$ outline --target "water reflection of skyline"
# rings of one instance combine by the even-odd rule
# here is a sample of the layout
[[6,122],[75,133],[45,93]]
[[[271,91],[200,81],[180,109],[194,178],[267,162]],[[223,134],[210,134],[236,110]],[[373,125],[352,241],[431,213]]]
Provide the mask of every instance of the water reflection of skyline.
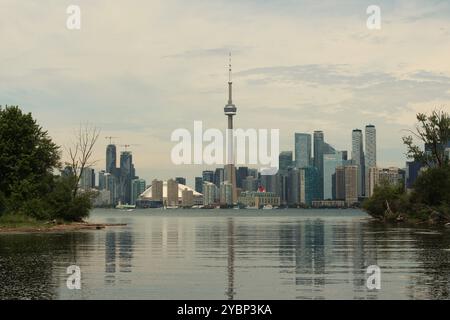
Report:
[[[109,222],[129,221],[127,227],[95,232],[83,232],[63,234],[25,235],[0,235],[0,298],[17,296],[49,299],[62,298],[138,298],[253,299],[324,299],[430,298],[445,299],[449,297],[450,256],[449,252],[450,236],[444,231],[429,233],[406,228],[393,228],[371,223],[364,219],[317,217],[274,216],[198,215],[199,216],[166,215],[105,218]],[[65,287],[65,267],[74,263],[82,266],[84,291],[70,293]],[[366,288],[366,267],[377,263],[382,269],[382,290],[372,292]]]

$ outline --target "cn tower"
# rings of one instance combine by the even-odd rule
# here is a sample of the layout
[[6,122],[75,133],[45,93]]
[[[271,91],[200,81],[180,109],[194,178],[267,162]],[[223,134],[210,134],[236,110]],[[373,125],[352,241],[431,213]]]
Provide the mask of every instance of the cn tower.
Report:
[[234,163],[233,130],[233,116],[236,115],[237,108],[232,101],[232,73],[231,56],[231,52],[229,55],[229,70],[228,93],[228,101],[224,108],[224,112],[228,119],[227,142],[227,163],[225,166],[225,178],[228,182],[232,184],[232,188],[233,200],[234,204],[237,200],[236,179],[236,173]]

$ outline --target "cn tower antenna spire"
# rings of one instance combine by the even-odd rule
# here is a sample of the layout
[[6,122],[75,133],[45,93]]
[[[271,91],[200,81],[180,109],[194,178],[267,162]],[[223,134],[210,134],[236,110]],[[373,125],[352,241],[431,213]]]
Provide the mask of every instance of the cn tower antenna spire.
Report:
[[232,69],[231,56],[231,52],[229,52],[229,83],[232,83]]

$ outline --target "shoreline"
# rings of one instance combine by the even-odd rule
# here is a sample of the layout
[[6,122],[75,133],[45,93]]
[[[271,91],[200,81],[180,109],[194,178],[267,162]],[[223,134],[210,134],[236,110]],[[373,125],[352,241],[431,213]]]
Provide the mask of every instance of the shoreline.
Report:
[[14,226],[0,225],[0,234],[9,233],[38,233],[61,232],[67,232],[85,230],[99,230],[104,229],[108,227],[118,227],[125,226],[128,224],[116,224],[94,223],[81,222],[76,223],[51,224],[44,224],[37,226]]

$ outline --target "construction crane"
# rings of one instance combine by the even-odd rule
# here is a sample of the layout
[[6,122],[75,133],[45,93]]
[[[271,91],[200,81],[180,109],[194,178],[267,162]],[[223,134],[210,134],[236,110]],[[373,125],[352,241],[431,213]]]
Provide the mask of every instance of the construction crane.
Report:
[[112,140],[113,138],[117,138],[119,137],[110,136],[106,136],[105,139],[109,139],[109,144],[112,144]]
[[125,145],[120,145],[120,146],[125,148],[125,151],[127,151],[127,147],[128,148],[132,146],[139,146],[139,144],[123,144]]

